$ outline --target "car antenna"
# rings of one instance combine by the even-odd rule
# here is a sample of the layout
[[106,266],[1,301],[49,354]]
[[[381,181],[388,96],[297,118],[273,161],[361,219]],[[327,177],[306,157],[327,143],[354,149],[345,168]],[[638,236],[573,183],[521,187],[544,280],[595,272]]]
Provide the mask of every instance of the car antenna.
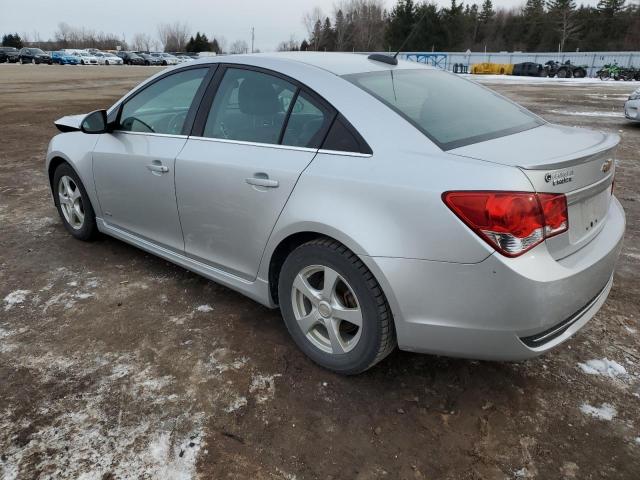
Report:
[[368,56],[368,59],[392,65],[397,65],[398,63],[397,57],[402,50],[415,33],[418,27],[426,17],[428,12],[426,8],[423,14],[413,27],[411,31],[407,36],[394,55],[392,56],[384,54],[375,53]]

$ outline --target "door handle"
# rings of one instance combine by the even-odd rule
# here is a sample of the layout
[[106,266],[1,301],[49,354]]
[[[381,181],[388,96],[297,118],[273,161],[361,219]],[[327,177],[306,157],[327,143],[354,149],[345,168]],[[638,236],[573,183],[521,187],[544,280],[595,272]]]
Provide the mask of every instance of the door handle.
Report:
[[[261,174],[263,175],[247,178],[245,179],[246,183],[250,185],[268,188],[277,188],[279,185],[279,181],[270,179],[265,174]],[[260,174],[255,174],[258,175]]]
[[158,161],[154,161],[150,164],[145,166],[147,169],[154,173],[167,173],[169,170],[169,168],[163,165]]

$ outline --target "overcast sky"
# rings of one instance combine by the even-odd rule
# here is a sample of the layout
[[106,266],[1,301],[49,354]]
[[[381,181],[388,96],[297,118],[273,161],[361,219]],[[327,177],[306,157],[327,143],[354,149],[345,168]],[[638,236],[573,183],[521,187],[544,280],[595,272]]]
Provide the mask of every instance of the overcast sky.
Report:
[[[116,0],[30,0],[27,4],[10,0],[0,0],[0,33],[16,32],[34,37],[33,32],[38,32],[41,39],[45,40],[53,36],[59,22],[65,22],[73,26],[122,35],[129,41],[137,32],[145,32],[157,38],[157,24],[178,21],[186,22],[192,30],[206,33],[209,38],[213,36],[225,36],[228,45],[235,40],[242,39],[250,43],[250,28],[255,26],[255,47],[264,51],[273,50],[281,40],[288,40],[292,33],[299,42],[307,35],[302,20],[303,14],[318,5],[326,14],[332,13],[335,0]],[[509,7],[521,5],[525,0],[493,0],[494,7]],[[595,4],[598,0],[578,0],[578,4]],[[388,8],[395,4],[395,0],[384,0]],[[437,0],[438,4],[450,5],[450,0]],[[476,4],[483,0],[475,0]]]

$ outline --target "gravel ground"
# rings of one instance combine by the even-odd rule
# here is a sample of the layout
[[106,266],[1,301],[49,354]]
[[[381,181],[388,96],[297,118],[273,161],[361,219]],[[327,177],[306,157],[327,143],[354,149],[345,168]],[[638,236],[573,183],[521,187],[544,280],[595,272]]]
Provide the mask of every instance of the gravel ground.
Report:
[[476,362],[396,352],[372,370],[355,378],[338,377],[313,365],[292,344],[277,311],[270,311],[231,291],[116,240],[104,238],[89,244],[76,241],[64,231],[51,200],[43,165],[48,139],[56,133],[52,121],[62,116],[106,107],[140,80],[159,70],[139,67],[77,67],[0,65],[0,460],[0,476],[3,480],[41,478],[116,480],[121,478],[342,479],[511,479],[636,479],[640,470],[640,165],[640,126],[625,122],[620,110],[627,94],[638,85],[609,82],[517,82],[491,78],[480,80],[553,122],[601,129],[622,135],[616,191],[627,213],[628,230],[610,298],[597,316],[575,338],[542,358],[520,363]]

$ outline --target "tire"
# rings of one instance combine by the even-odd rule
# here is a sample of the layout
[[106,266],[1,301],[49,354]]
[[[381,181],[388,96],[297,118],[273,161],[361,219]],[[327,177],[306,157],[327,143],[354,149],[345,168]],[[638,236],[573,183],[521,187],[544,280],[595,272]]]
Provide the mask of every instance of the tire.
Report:
[[570,75],[567,74],[569,73],[568,70],[563,68],[558,70],[557,75],[558,78],[566,78]]
[[[89,241],[95,238],[98,232],[95,218],[95,214],[86,191],[79,177],[69,164],[64,163],[56,168],[53,177],[53,188],[54,202],[59,214],[66,229],[74,238],[84,241]],[[64,182],[64,178],[70,179],[69,184],[73,183],[75,188],[73,191],[79,191],[79,204],[84,215],[83,220],[80,225],[72,225],[66,216],[61,205],[61,195]],[[67,198],[71,197],[67,194]],[[79,218],[75,217],[76,221]]]
[[109,65],[109,61],[107,60],[105,60],[105,65],[109,66],[107,65]]
[[574,78],[585,78],[586,76],[586,72],[584,69],[580,68],[579,68],[575,70],[574,70],[573,74]]
[[[385,358],[397,346],[391,310],[379,284],[358,256],[337,241],[325,237],[302,244],[288,255],[281,269],[278,285],[278,291],[280,307],[287,329],[297,345],[311,360],[325,368],[341,374],[350,375],[361,373]],[[326,296],[323,292],[325,274],[337,279]],[[360,326],[340,318],[345,314],[338,312],[356,313]],[[308,324],[308,330],[304,332],[298,319],[313,318]],[[301,291],[312,292],[315,304],[311,304],[310,297]],[[325,325],[336,325],[332,336]],[[309,289],[299,289],[297,285],[308,285]],[[306,284],[299,281],[300,276],[307,278]]]

